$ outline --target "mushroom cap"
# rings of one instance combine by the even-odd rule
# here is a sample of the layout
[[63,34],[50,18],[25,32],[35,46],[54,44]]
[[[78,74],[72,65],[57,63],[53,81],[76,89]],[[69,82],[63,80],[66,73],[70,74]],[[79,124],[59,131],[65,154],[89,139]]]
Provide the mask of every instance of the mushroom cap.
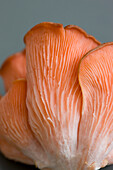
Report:
[[2,98],[0,95],[0,149],[6,157],[30,164],[34,164],[41,169],[46,170],[93,170],[98,169],[112,163],[113,153],[113,125],[112,121],[113,107],[113,56],[113,42],[100,45],[100,44],[95,38],[89,35],[83,30],[77,26],[71,25],[65,27],[61,24],[57,24],[48,22],[44,22],[35,26],[25,35],[24,40],[26,46],[24,51],[14,54],[5,61],[1,68],[0,73],[4,81],[7,93]]
[[84,167],[84,162],[87,162],[88,165],[93,166],[94,166],[94,169],[103,167],[111,163],[111,159],[113,155],[111,151],[113,146],[112,144],[113,138],[113,123],[112,119],[113,115],[113,42],[109,43],[106,43],[99,46],[93,50],[89,52],[81,59],[79,67],[78,75],[79,79],[79,83],[81,87],[83,99],[82,114],[80,125],[79,134],[79,143],[78,150],[83,153],[83,155],[80,161],[80,165],[81,164],[80,168]]
[[80,153],[77,152],[79,135],[79,131],[82,109],[82,94],[78,79],[78,69],[79,63],[82,57],[90,50],[96,47],[100,44],[96,39],[89,35],[79,27],[71,25],[67,26],[64,29],[62,24],[46,23],[42,23],[37,25],[28,32],[25,36],[24,41],[26,45],[27,74],[27,103],[29,122],[32,130],[36,138],[41,144],[44,149],[47,153],[48,157],[51,161],[50,163],[50,167],[58,167],[55,169],[77,169],[77,163],[78,159]]
[[26,51],[25,49],[20,52],[14,54],[8,57],[2,65],[0,69],[0,75],[2,78],[4,82],[5,90],[8,91],[8,89],[12,86],[12,82],[16,80],[17,79],[22,78],[26,78]]

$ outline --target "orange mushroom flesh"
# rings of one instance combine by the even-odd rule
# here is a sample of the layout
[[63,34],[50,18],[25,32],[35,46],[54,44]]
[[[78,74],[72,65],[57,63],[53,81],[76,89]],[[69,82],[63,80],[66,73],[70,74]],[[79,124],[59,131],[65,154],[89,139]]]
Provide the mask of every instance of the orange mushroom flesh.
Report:
[[[39,162],[40,167],[41,167],[45,166],[46,162],[46,154],[41,146],[34,136],[29,125],[28,118],[28,114],[26,106],[26,84],[26,80],[22,79],[24,80],[18,80],[13,83],[12,86],[4,97],[1,98],[0,103],[0,144],[1,150],[4,154],[6,156],[11,159],[15,157],[15,160],[19,161],[24,160],[21,162],[32,164],[36,163],[37,165],[39,160]],[[11,149],[12,149],[12,153],[9,153]],[[44,164],[43,160],[45,160]]]
[[80,63],[78,77],[79,75],[79,82],[81,87],[83,99],[83,102],[81,118],[79,132],[79,142],[78,151],[83,154],[82,155],[82,156],[79,163],[79,168],[81,169],[85,169],[84,166],[85,162],[87,164],[85,165],[93,168],[91,169],[95,169],[103,167],[110,163],[112,163],[113,163],[113,159],[111,162],[111,157],[113,158],[113,156],[112,151],[110,154],[110,152],[113,147],[112,143],[113,139],[113,43],[107,43],[98,47],[87,54],[83,57]]
[[35,165],[34,164],[33,160],[32,160],[23,154],[16,146],[12,144],[8,141],[6,139],[0,138],[0,150],[4,155],[6,157],[12,160],[13,160],[27,164],[31,165]]
[[0,75],[2,78],[4,82],[6,92],[7,90],[8,92],[8,89],[12,86],[12,82],[16,80],[17,79],[22,78],[26,78],[26,51],[25,49],[21,52],[17,52],[19,53],[14,54],[9,57],[5,61],[2,65],[0,71]]
[[[107,43],[98,47],[97,47],[100,43],[91,36],[87,35],[83,30],[76,26],[66,26],[64,29],[61,24],[45,23],[41,23],[36,26],[27,33],[24,39],[26,44],[27,76],[24,73],[24,77],[28,80],[22,79],[14,82],[12,81],[18,78],[22,78],[18,72],[14,72],[18,75],[15,79],[11,71],[9,81],[5,81],[7,92],[5,96],[0,99],[0,149],[8,158],[30,164],[34,164],[41,169],[58,170],[94,170],[112,163],[113,154],[112,153],[113,146],[112,145],[113,138],[112,127],[112,120],[113,106],[112,108],[113,94],[113,43]],[[6,63],[4,68],[0,69],[5,73],[9,69],[10,63]],[[9,145],[12,150],[12,154],[8,153],[10,152]],[[15,70],[13,66],[10,70]],[[87,52],[94,48],[91,52]],[[18,61],[14,61],[15,65]]]
[[83,55],[92,49],[98,46],[99,42],[92,37],[88,35],[82,30],[78,27],[74,26],[66,26],[64,29],[61,24],[45,23],[41,23],[29,31],[25,37],[26,49],[27,71],[27,103],[29,122],[32,130],[34,134],[37,139],[41,144],[48,154],[51,161],[50,167],[53,169],[66,169],[71,170],[74,166],[76,170],[78,140],[79,134],[79,129],[81,117],[82,101],[82,95],[78,80],[77,73],[79,62]]
[[[20,148],[16,147],[16,145],[11,143],[9,139],[9,141],[5,138],[6,136],[3,132],[3,136],[0,132],[0,150],[4,155],[6,157],[13,160],[28,164],[32,164],[33,165],[34,163],[31,159],[27,157],[23,154],[22,153],[19,149]],[[0,100],[2,97],[3,96],[0,96]],[[2,114],[4,113],[3,111]]]

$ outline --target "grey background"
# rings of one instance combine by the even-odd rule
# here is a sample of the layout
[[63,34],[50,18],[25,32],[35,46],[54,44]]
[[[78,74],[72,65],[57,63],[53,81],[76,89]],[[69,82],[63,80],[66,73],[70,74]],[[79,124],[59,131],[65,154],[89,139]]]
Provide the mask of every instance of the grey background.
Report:
[[[28,30],[35,25],[41,22],[46,21],[50,21],[58,23],[62,23],[64,26],[70,24],[78,25],[84,29],[88,33],[93,35],[97,39],[102,42],[106,42],[113,41],[113,0],[0,0],[0,66],[7,57],[7,56],[20,50],[24,48],[23,37]],[[10,161],[6,159],[0,154],[0,170],[28,170],[35,169],[35,168]],[[0,80],[0,94],[4,94],[4,92],[2,80]],[[113,169],[113,165],[104,169],[108,170]]]

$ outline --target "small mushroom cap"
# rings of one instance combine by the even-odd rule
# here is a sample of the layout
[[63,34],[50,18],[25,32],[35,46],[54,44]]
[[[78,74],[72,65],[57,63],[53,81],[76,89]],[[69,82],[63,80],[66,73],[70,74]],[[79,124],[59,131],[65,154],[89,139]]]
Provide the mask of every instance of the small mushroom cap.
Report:
[[19,78],[26,78],[26,51],[25,49],[21,52],[19,52],[12,55],[8,57],[2,65],[0,69],[0,75],[3,79],[5,87],[5,90],[8,91],[8,90],[11,86],[13,82],[14,81]]

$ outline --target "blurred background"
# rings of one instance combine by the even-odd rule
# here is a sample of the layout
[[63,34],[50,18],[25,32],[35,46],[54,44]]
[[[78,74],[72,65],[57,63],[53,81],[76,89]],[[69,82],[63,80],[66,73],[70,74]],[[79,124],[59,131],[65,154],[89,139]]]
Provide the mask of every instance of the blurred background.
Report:
[[[77,25],[84,29],[88,34],[91,34],[98,40],[102,43],[107,42],[113,41],[113,0],[0,0],[0,66],[7,57],[11,54],[19,51],[24,48],[23,38],[26,32],[35,25],[41,22],[45,21],[49,21],[58,23],[62,23],[65,26],[70,24]],[[10,161],[6,159],[0,154],[0,170],[20,170],[18,169],[25,170],[35,170],[35,168],[24,165]],[[0,94],[4,94],[4,90],[2,81],[0,78]],[[113,170],[113,166],[109,166],[104,170]]]

